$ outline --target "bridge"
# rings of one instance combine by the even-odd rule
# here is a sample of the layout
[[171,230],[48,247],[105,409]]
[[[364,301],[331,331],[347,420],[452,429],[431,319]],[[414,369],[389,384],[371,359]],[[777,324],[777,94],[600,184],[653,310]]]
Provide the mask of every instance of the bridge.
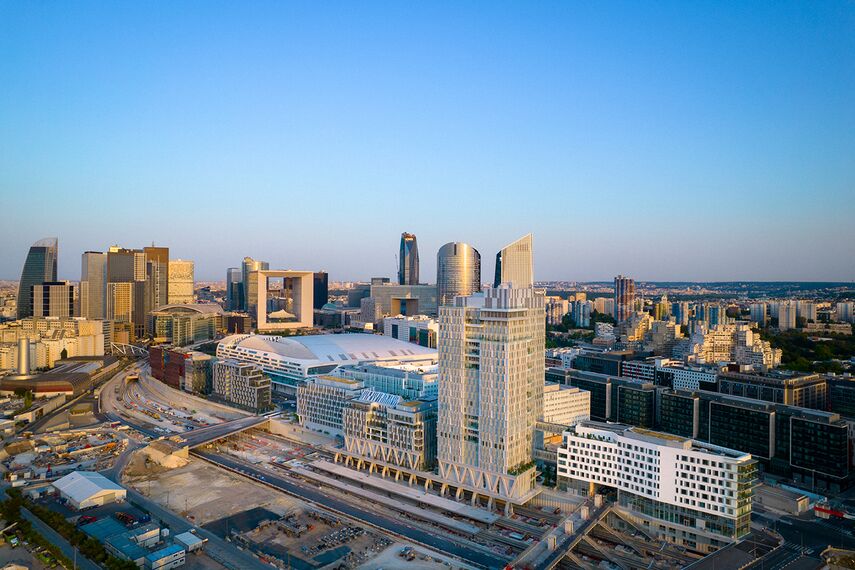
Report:
[[143,347],[130,344],[116,343],[110,342],[110,348],[113,355],[131,356],[144,357],[149,355],[148,351]]
[[193,430],[176,436],[182,440],[181,444],[191,449],[202,446],[235,434],[252,429],[262,427],[270,421],[270,417],[266,416],[251,416],[218,424],[199,428]]

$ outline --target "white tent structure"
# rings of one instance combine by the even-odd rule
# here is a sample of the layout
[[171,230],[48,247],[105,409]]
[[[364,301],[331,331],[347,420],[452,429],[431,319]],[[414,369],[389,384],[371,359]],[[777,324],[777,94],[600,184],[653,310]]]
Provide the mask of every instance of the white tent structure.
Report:
[[127,493],[126,489],[97,472],[75,471],[54,482],[53,485],[63,498],[67,499],[70,505],[79,510],[125,500]]

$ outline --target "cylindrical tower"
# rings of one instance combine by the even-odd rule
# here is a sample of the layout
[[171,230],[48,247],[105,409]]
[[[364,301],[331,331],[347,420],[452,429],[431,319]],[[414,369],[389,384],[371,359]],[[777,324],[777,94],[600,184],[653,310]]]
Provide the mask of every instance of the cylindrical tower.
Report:
[[439,249],[437,256],[437,297],[438,305],[451,305],[455,296],[466,296],[479,291],[481,287],[481,260],[479,252],[469,244],[458,242],[452,242],[446,244]]
[[26,376],[30,374],[29,351],[29,339],[25,337],[19,339],[18,344],[18,375],[22,376]]

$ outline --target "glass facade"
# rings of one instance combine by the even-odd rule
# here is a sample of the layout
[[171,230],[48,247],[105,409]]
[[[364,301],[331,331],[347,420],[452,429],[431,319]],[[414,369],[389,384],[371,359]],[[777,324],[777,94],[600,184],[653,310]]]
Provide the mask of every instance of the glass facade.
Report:
[[32,301],[32,286],[47,282],[57,282],[58,239],[54,238],[46,238],[35,243],[30,248],[22,270],[17,299],[17,317],[21,319],[33,316]]
[[479,291],[481,286],[481,260],[480,253],[470,245],[463,243],[448,243],[441,247],[437,255],[437,297],[439,306],[451,304],[456,296],[467,296]]

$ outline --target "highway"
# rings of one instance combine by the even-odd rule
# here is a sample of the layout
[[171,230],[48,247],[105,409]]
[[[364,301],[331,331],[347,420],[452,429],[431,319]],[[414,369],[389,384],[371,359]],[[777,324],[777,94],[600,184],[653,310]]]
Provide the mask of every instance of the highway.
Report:
[[492,569],[504,568],[509,559],[497,554],[493,554],[461,544],[447,536],[436,535],[410,525],[403,519],[383,515],[376,511],[370,511],[332,496],[315,486],[260,470],[253,466],[223,455],[195,449],[193,454],[215,464],[226,468],[291,495],[343,514],[359,522],[365,523],[475,565]]

